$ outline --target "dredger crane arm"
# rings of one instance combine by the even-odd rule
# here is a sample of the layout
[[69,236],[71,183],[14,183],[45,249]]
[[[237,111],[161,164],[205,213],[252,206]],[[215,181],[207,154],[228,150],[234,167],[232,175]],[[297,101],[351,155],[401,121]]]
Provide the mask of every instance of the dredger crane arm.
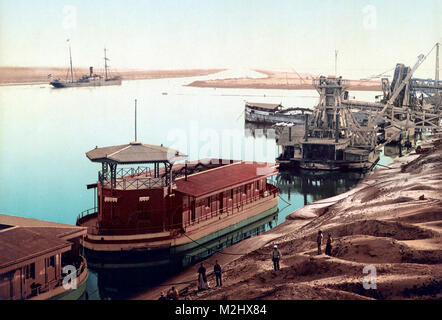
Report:
[[402,90],[410,80],[413,74],[419,66],[423,63],[426,58],[427,57],[423,54],[418,55],[418,60],[416,63],[401,83],[392,94],[392,95],[384,107],[380,112],[376,114],[376,117],[371,119],[370,123],[368,124],[369,128],[371,126],[373,122],[376,123],[378,122],[381,116],[382,116],[389,106],[394,107],[393,104],[394,100],[395,100]]

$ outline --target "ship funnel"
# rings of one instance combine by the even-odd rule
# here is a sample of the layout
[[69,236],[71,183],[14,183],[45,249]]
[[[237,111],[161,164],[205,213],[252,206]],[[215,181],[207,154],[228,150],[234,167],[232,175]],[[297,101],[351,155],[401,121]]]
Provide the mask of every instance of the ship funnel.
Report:
[[90,77],[92,77],[93,73],[93,68],[91,65],[89,68],[90,73]]

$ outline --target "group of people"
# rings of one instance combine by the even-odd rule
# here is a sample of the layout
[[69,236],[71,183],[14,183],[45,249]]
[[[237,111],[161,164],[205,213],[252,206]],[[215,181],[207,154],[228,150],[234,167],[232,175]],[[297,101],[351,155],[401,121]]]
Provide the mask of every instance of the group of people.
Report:
[[[331,236],[331,233],[328,233],[328,236],[326,244],[325,253],[327,255],[331,256],[332,254],[332,244],[333,240]],[[318,255],[320,255],[322,254],[321,247],[322,246],[323,234],[321,230],[318,231],[317,239],[318,251]]]
[[[198,272],[198,290],[205,290],[211,288],[207,279],[206,270],[203,263],[201,263]],[[274,246],[271,257],[273,262],[274,272],[280,270],[280,260],[282,257],[282,255],[276,244]],[[159,300],[178,300],[179,294],[175,287],[171,287],[166,297],[162,291]],[[214,267],[214,272],[216,280],[216,287],[222,287],[222,271],[221,267],[216,259]],[[329,232],[326,243],[325,254],[331,256],[332,254],[332,244],[333,240]],[[323,254],[321,249],[323,238],[323,233],[320,229],[317,236],[318,254],[319,255]]]
[[[275,244],[271,256],[273,261],[274,271],[276,271],[280,270],[280,265],[279,263],[282,256],[282,255],[279,249],[278,248]],[[331,256],[332,254],[332,246],[333,240],[331,236],[331,233],[328,233],[328,237],[326,243],[325,254]],[[323,233],[320,229],[318,232],[317,239],[318,251],[318,255],[322,255],[322,250],[321,250],[323,238]]]
[[[198,270],[198,290],[205,290],[210,288],[210,286],[207,280],[206,272],[206,268],[204,266],[202,262]],[[217,260],[215,262],[214,268],[214,272],[216,280],[216,287],[222,287],[222,270]]]
[[167,293],[167,295],[166,296],[162,290],[159,300],[178,300],[179,298],[179,293],[177,289],[173,286],[172,286]]

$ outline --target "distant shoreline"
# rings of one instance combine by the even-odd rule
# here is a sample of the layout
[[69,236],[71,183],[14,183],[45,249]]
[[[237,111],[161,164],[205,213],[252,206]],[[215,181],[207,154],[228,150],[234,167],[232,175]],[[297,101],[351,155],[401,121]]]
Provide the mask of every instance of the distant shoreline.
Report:
[[[200,80],[187,84],[186,86],[205,88],[259,89],[290,90],[315,90],[311,80],[319,76],[306,73],[302,74],[291,72],[280,72],[254,69],[254,71],[267,75],[263,78],[236,78],[209,80],[202,81]],[[64,68],[36,67],[0,67],[0,86],[29,85],[36,85],[49,84],[52,78],[67,79],[69,74],[68,70]],[[119,74],[124,81],[133,80],[176,78],[202,76],[213,74],[227,70],[228,69],[183,69],[179,70],[124,70],[111,73],[114,75]],[[369,91],[382,91],[380,81],[366,80],[348,80],[348,90]],[[74,68],[73,70],[75,79],[89,73],[89,68]],[[94,72],[98,74],[103,74],[103,69],[95,69]]]
[[[48,84],[53,79],[57,78],[62,79],[66,79],[68,75],[68,70],[64,68],[36,67],[38,68],[28,67],[0,67],[0,86],[25,85],[31,85]],[[123,80],[136,80],[151,79],[174,78],[200,76],[204,76],[220,72],[227,69],[183,69],[181,70],[124,70],[112,73],[112,75],[120,75]],[[74,68],[73,71],[75,80],[76,79],[90,72],[88,68]],[[98,68],[93,71],[98,74],[104,74],[103,70]]]
[[[237,78],[201,81],[195,81],[187,85],[188,86],[204,88],[233,88],[256,89],[267,89],[290,90],[313,90],[315,89],[312,83],[312,79],[319,77],[318,75],[306,74],[302,74],[291,72],[278,72],[263,70],[253,70],[268,76],[264,78]],[[382,91],[382,89],[380,81],[366,80],[348,80],[348,90],[369,91]]]

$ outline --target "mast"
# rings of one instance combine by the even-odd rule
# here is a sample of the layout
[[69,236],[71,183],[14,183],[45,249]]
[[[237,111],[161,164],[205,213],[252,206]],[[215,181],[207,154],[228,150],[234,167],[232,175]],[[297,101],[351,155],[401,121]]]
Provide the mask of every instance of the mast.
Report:
[[105,80],[109,79],[108,78],[107,71],[107,61],[106,52],[106,48],[104,48],[104,52],[105,68]]
[[135,99],[135,143],[137,140],[137,99]]
[[436,65],[435,76],[436,86],[438,86],[439,76],[439,47],[440,43],[436,43]]
[[72,59],[71,52],[70,39],[67,39],[67,42],[69,42],[69,47],[70,63],[71,79],[72,84],[74,82],[73,78],[73,74]]
[[335,77],[337,77],[337,62],[338,54],[338,50],[335,50]]

